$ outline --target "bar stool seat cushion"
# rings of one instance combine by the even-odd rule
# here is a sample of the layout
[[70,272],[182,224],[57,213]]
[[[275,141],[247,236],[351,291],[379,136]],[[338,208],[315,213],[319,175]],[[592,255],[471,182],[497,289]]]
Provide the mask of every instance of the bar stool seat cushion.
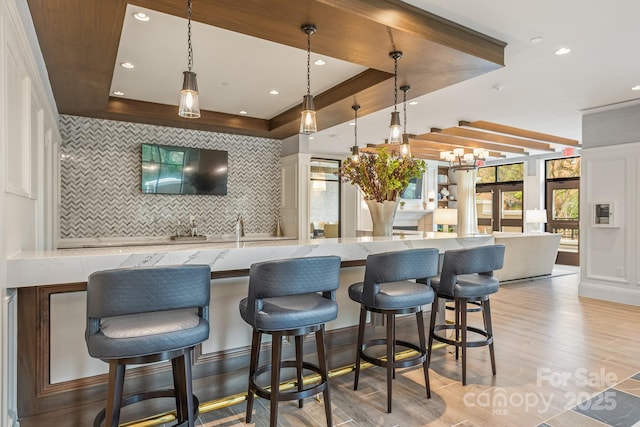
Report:
[[[396,281],[379,284],[379,291],[374,298],[374,308],[383,309],[398,309],[415,307],[432,303],[434,296],[434,292],[431,287],[424,284],[411,281]],[[354,284],[349,287],[349,297],[356,302],[367,305],[364,301],[363,293],[364,291],[364,282],[360,282]]]
[[89,345],[90,355],[96,358],[105,359],[142,356],[177,349],[194,346],[208,339],[209,333],[209,327],[208,322],[200,317],[196,309],[178,309],[102,318],[100,322],[100,332],[89,337]]
[[316,293],[309,293],[287,296],[266,298],[262,299],[262,307],[256,311],[255,319],[250,317],[247,305],[249,298],[244,298],[239,305],[240,313],[243,320],[258,330],[273,331],[296,329],[328,322],[336,319],[338,311],[337,303]]
[[[492,276],[488,276],[476,274],[464,274],[462,275],[458,275],[456,284],[454,285],[453,294],[447,296],[454,297],[469,298],[480,297],[498,292],[499,288],[499,280]],[[431,278],[431,285],[435,292],[439,292],[440,276]]]

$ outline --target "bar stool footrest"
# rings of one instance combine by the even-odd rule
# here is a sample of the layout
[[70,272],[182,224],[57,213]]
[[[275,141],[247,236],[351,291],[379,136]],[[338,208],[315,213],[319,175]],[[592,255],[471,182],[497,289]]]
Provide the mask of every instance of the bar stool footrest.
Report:
[[[316,395],[326,390],[329,385],[325,380],[301,390],[296,389],[293,391],[280,391],[277,395],[277,400],[282,401],[299,400]],[[273,394],[264,387],[257,385],[255,381],[257,377],[271,370],[273,364],[267,364],[258,368],[253,376],[249,378],[250,391],[263,398],[271,400]],[[322,378],[322,374],[319,367],[308,362],[302,362],[302,369],[311,371],[318,375]],[[297,368],[296,361],[291,360],[280,362],[280,368]]]
[[[121,404],[121,408],[146,400],[158,398],[176,398],[176,393],[175,389],[164,389],[162,390],[157,390],[131,395],[124,397]],[[106,416],[106,408],[104,408],[95,416],[93,427],[100,427]],[[193,399],[194,409],[193,418],[196,419],[199,414],[199,399],[193,394]],[[174,425],[173,427],[179,427],[185,424],[188,420],[184,421]]]
[[[402,360],[396,360],[392,363],[394,368],[404,368],[418,365],[424,363],[427,357],[427,352],[415,344],[400,340],[396,340],[395,345],[415,350],[418,354],[414,356],[401,359]],[[359,350],[361,358],[365,361],[380,367],[387,367],[387,360],[382,358],[387,356],[385,355],[378,357],[371,356],[366,354],[365,351],[369,348],[376,346],[386,346],[387,342],[386,338],[371,340],[364,343],[361,350]]]
[[[493,335],[490,336],[487,331],[476,327],[467,326],[467,332],[473,332],[486,338],[483,340],[475,340],[473,341],[467,340],[467,347],[478,347],[485,346],[489,345],[493,343]],[[448,338],[438,334],[437,332],[444,330],[455,330],[457,325],[451,324],[445,325],[436,325],[434,328],[433,339],[438,341],[444,343],[458,347],[462,347],[462,341],[460,340],[456,341],[455,339]]]

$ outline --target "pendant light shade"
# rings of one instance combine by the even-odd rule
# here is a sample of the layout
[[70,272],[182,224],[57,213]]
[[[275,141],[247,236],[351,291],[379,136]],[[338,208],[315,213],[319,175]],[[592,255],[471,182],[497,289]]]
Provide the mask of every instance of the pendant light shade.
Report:
[[317,132],[316,112],[313,97],[310,92],[310,58],[311,50],[310,42],[311,34],[316,33],[316,26],[309,24],[301,26],[301,30],[307,34],[307,93],[303,98],[300,128],[300,133],[308,135]]
[[391,120],[389,128],[389,133],[388,144],[398,144],[402,142],[402,129],[400,119],[400,114],[397,110],[397,89],[398,91],[397,82],[398,75],[397,66],[398,61],[402,56],[402,51],[393,51],[388,54],[394,61],[394,110],[391,114]]
[[360,156],[357,137],[358,115],[358,111],[361,105],[355,104],[351,107],[354,111],[354,145],[351,149],[351,160],[355,163],[360,162]]
[[189,71],[183,71],[183,84],[181,92],[181,95],[179,111],[179,116],[187,118],[200,118],[200,112],[198,92],[196,77],[196,73]]
[[400,152],[402,157],[410,157],[411,155],[409,139],[409,136],[407,132],[407,120],[406,101],[407,93],[410,89],[410,85],[405,85],[400,87],[403,92],[403,117],[404,121],[401,146]]
[[199,96],[196,77],[196,73],[192,71],[193,61],[193,55],[191,39],[191,12],[192,0],[188,0],[188,9],[187,13],[188,23],[188,71],[183,71],[183,84],[182,88],[178,115],[185,118],[199,118],[200,116]]
[[316,114],[313,96],[309,94],[303,97],[303,105],[302,109],[301,120],[300,133],[305,134],[312,134],[317,132]]
[[389,135],[388,144],[399,144],[402,140],[402,129],[400,119],[400,114],[397,110],[391,113],[391,120],[389,128]]

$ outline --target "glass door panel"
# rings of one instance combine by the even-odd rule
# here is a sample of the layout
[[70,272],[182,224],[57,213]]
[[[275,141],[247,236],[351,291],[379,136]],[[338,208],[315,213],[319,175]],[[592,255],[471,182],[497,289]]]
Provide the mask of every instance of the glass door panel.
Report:
[[522,183],[507,183],[505,184],[485,184],[477,185],[476,190],[476,205],[478,220],[478,231],[481,233],[490,233],[494,231],[522,232],[523,222],[523,213],[522,209],[523,203],[523,187]]
[[553,207],[552,214],[552,220],[570,220],[577,221],[579,217],[579,189],[554,189],[552,192]]
[[476,204],[478,220],[478,233],[489,234],[493,231],[493,199],[494,191],[484,191],[476,193]]
[[516,191],[500,191],[501,197],[501,215],[500,219],[501,227],[501,231],[510,232],[522,232],[522,223],[523,209],[522,211],[523,193],[521,189]]

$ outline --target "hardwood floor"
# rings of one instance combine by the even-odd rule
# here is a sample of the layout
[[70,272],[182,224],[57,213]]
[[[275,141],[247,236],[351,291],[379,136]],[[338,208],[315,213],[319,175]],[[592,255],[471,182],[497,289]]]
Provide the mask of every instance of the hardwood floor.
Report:
[[[606,424],[572,409],[581,403],[596,412],[609,411],[617,419],[627,417],[627,421],[616,421],[616,425],[634,425],[640,402],[640,344],[637,326],[640,322],[640,308],[578,297],[578,274],[503,285],[498,293],[491,298],[498,375],[492,376],[487,347],[469,349],[468,386],[462,387],[460,380],[460,370],[450,348],[437,350],[434,354],[430,372],[432,399],[427,401],[424,391],[422,371],[420,367],[399,370],[394,383],[394,405],[392,414],[386,414],[385,370],[371,367],[362,372],[359,391],[353,391],[353,374],[332,378],[331,384],[334,425],[359,426],[602,426]],[[316,399],[307,399],[303,409],[298,409],[295,402],[280,404],[279,424],[283,426],[326,426],[322,402]],[[245,405],[242,404],[200,415],[201,427],[243,425]],[[253,421],[259,426],[268,424],[268,401],[257,399]],[[627,401],[616,404],[619,399],[610,387],[625,391],[637,399],[635,408],[629,409]],[[604,392],[601,399],[590,403],[588,399]],[[634,412],[629,420],[628,411]],[[637,379],[628,379],[635,374]]]
[[[569,275],[502,285],[499,292],[491,297],[497,368],[497,375],[492,377],[488,348],[470,348],[468,355],[467,387],[462,387],[460,368],[450,347],[435,350],[430,371],[432,398],[427,401],[421,367],[398,369],[393,385],[393,414],[386,414],[386,372],[377,366],[361,371],[359,391],[353,391],[353,372],[331,378],[333,422],[337,426],[542,426],[640,426],[640,341],[638,337],[640,307],[619,304],[577,297],[579,278],[576,267],[567,267]],[[279,408],[279,426],[326,426],[322,400],[309,397],[301,410],[295,402],[281,402]],[[201,414],[196,426],[203,427],[244,425],[245,402]],[[258,397],[254,404],[253,426],[267,426],[269,421],[269,402]],[[98,408],[94,406],[72,408],[75,418],[83,418],[88,426]],[[74,425],[63,421],[68,410],[64,410],[50,418],[50,425]],[[222,388],[221,380],[209,376],[208,382]],[[481,321],[478,314],[469,315],[472,323]],[[244,384],[244,369],[235,376]],[[28,424],[24,426],[44,425],[40,422]]]

